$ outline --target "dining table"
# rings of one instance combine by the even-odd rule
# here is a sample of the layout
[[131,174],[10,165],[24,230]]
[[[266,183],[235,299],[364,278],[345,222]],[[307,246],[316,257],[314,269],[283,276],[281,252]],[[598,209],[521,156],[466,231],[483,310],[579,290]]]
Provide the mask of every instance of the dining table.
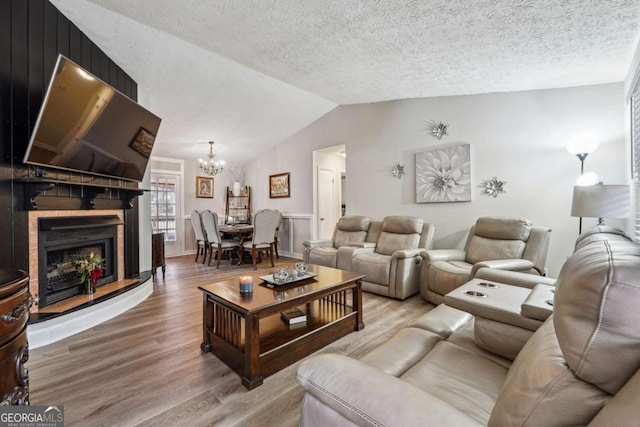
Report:
[[[219,232],[227,236],[232,238],[239,237],[241,243],[250,238],[253,232],[253,225],[249,224],[225,224],[218,227]],[[232,253],[230,253],[230,260],[233,264],[234,261],[234,257]],[[238,264],[242,263],[243,260],[238,260]]]
[[246,237],[250,236],[253,232],[253,225],[249,224],[227,224],[221,225],[218,228],[220,232],[228,235],[239,236],[244,240]]

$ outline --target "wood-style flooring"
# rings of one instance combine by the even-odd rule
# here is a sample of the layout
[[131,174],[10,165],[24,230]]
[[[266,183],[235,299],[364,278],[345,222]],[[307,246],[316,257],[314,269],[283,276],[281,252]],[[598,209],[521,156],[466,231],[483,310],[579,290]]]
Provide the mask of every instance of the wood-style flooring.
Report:
[[[240,377],[210,353],[200,352],[202,337],[202,296],[197,287],[220,278],[237,276],[253,270],[251,265],[235,266],[223,261],[219,269],[193,262],[193,255],[168,259],[165,280],[160,271],[153,294],[138,306],[119,316],[96,327],[48,346],[32,350],[28,364],[30,383],[30,400],[32,405],[64,405],[65,426],[298,426],[303,392],[294,379],[299,362],[265,379],[264,384],[251,391],[242,386]],[[341,338],[318,352],[337,352],[357,358],[384,341],[409,322],[434,307],[418,296],[402,301],[364,293],[364,329]],[[289,265],[299,260],[281,258],[277,265]],[[269,262],[263,261],[257,268],[268,274]]]

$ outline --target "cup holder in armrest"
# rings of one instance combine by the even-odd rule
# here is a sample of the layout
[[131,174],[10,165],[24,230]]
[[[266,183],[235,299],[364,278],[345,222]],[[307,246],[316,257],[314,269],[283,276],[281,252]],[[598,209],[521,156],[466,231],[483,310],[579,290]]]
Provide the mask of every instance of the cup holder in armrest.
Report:
[[479,282],[475,285],[487,288],[498,288],[499,286],[493,283],[487,282]]
[[462,293],[468,296],[483,298],[487,297],[488,296],[484,293],[476,291],[468,290],[466,290],[462,292]]

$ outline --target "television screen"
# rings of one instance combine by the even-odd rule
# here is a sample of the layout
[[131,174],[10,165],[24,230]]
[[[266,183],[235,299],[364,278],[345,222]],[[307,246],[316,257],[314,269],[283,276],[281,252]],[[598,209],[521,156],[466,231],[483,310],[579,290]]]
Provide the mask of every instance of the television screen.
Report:
[[95,76],[60,54],[24,158],[25,163],[45,166],[139,181],[143,178],[160,124],[161,119]]

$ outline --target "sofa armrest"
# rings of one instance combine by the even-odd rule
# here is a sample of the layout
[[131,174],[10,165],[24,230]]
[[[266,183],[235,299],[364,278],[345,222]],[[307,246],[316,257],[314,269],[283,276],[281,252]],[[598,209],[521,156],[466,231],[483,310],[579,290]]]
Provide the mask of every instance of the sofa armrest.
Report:
[[466,257],[466,251],[459,249],[438,249],[434,250],[429,250],[425,251],[423,250],[420,254],[427,264],[432,263],[436,261],[465,261]]
[[331,240],[308,240],[303,242],[303,246],[310,249],[316,247],[333,247],[333,241]]
[[538,283],[555,286],[555,279],[538,275],[492,268],[481,268],[475,274],[474,278],[513,285],[531,289]]
[[391,257],[389,284],[389,296],[400,299],[405,299],[419,292],[419,285],[420,267],[422,260],[420,254],[423,249],[419,248],[415,249],[408,249],[395,251]]
[[418,264],[422,259],[421,257],[420,259],[421,252],[424,250],[419,248],[417,249],[410,249],[398,250],[392,253],[392,260],[399,259],[411,258],[416,257],[418,258]]
[[501,260],[492,260],[479,262],[474,264],[472,268],[471,275],[473,279],[477,271],[481,268],[490,268],[513,271],[518,271],[525,272],[529,271],[534,268],[534,264],[530,260],[522,259],[505,259]]
[[376,243],[372,242],[352,242],[345,246],[363,248],[374,248],[376,247]]
[[[477,426],[481,425],[459,410],[436,397],[397,378],[379,371],[361,362],[339,354],[322,354],[310,358],[302,362],[297,371],[297,381],[306,391],[327,408],[328,413],[336,412],[354,424],[370,426],[391,425],[415,426],[419,425],[430,426],[445,425],[468,426]],[[330,425],[321,419],[322,411],[316,404],[313,425]],[[302,420],[306,419],[304,411],[308,409],[303,405]]]

